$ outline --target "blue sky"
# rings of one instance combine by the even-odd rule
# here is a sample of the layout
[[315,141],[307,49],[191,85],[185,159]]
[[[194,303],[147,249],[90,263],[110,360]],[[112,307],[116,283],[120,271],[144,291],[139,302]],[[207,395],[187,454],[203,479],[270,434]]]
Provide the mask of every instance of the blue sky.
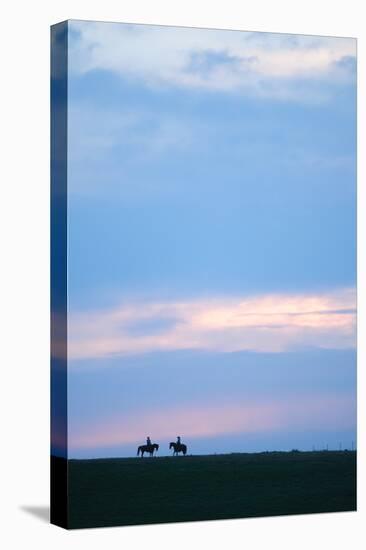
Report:
[[69,244],[69,456],[133,456],[136,445],[148,435],[165,444],[180,434],[194,452],[223,452],[346,444],[355,439],[355,203],[356,196],[355,145],[356,110],[355,40],[349,39],[71,21],[69,25],[69,127],[68,174]]

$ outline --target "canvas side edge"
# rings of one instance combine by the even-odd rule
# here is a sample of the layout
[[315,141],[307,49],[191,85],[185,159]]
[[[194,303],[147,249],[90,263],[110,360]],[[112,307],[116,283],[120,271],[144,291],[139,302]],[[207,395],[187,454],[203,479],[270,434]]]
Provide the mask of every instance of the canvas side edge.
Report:
[[50,514],[50,522],[64,528],[68,528],[68,503],[67,428],[68,424],[67,413],[67,144],[68,62],[68,21],[51,26],[51,129],[51,197],[50,212],[51,246],[50,255],[51,271],[50,275],[51,283],[51,415]]

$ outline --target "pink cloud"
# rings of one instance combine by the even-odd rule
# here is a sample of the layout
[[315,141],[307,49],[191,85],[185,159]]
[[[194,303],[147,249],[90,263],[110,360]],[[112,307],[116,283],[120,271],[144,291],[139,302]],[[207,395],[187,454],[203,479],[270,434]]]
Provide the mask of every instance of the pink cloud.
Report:
[[[266,294],[249,297],[235,296],[186,301],[164,302],[138,301],[106,310],[70,313],[68,329],[68,354],[71,359],[106,357],[112,355],[134,354],[182,349],[201,349],[225,352],[248,350],[263,352],[282,352],[298,347],[348,348],[355,347],[356,329],[356,294],[354,288],[325,293],[311,294]],[[171,323],[159,330],[151,331],[143,325],[147,322],[153,323],[166,318],[171,319]],[[130,327],[138,327],[140,322],[141,331],[133,331]]]
[[170,439],[180,432],[186,440],[238,433],[245,434],[289,430],[329,428],[334,427],[338,429],[348,428],[353,425],[355,416],[355,400],[349,396],[326,395],[324,396],[295,398],[278,401],[255,403],[243,403],[207,405],[186,405],[157,411],[131,412],[126,416],[114,416],[99,423],[77,428],[74,424],[69,427],[69,446],[71,450],[130,444],[136,445],[144,441],[148,432],[156,441]]

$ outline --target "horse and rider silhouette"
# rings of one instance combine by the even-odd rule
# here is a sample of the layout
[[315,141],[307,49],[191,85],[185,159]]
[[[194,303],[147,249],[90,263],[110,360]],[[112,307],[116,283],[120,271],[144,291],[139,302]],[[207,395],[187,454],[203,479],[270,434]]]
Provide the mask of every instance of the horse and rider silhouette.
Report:
[[181,451],[184,456],[185,456],[187,451],[187,447],[185,444],[181,443],[181,439],[179,435],[176,442],[170,442],[169,449],[172,449],[173,447],[173,456],[178,456],[178,455]]
[[138,447],[137,452],[137,456],[139,456],[141,452],[141,457],[143,457],[145,453],[149,453],[151,458],[154,454],[154,451],[158,451],[159,447],[159,444],[153,443],[151,441],[150,437],[148,436],[146,441],[146,445],[142,445]]
[[[137,456],[143,457],[145,452],[151,456],[150,457],[154,456],[154,452],[159,450],[159,444],[155,443],[152,443],[149,435],[146,440],[146,444],[138,447],[137,452]],[[177,456],[181,452],[185,456],[187,452],[187,446],[181,442],[181,437],[177,436],[177,442],[170,442],[169,449],[173,449],[173,456]]]

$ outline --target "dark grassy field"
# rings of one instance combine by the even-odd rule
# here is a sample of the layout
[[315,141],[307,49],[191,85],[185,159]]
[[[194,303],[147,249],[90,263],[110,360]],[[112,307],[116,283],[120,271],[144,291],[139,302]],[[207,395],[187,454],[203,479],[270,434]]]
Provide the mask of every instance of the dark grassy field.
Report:
[[69,527],[74,528],[201,520],[344,511],[356,510],[356,452],[319,452],[239,454],[175,457],[90,460],[69,460]]

